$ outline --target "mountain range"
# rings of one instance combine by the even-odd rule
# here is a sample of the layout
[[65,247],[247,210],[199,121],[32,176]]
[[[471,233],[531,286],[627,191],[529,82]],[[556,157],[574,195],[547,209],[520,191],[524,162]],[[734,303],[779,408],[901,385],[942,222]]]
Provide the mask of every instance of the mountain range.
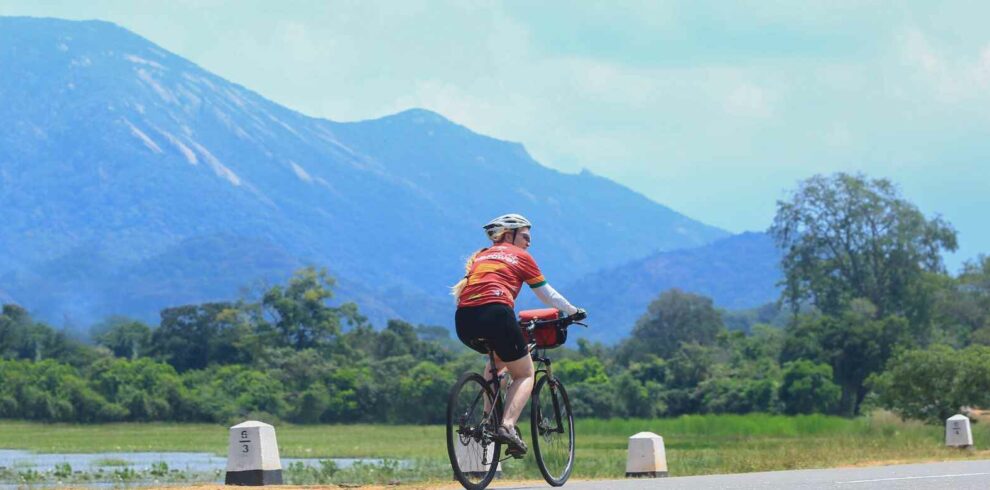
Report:
[[647,306],[665,290],[675,288],[709,297],[720,308],[730,310],[750,309],[773,301],[779,297],[778,283],[782,277],[779,267],[781,257],[770,237],[763,233],[748,232],[719,240],[701,247],[657,253],[619,266],[591,273],[568,285],[567,294],[581,299],[588,310],[594,312],[594,329],[581,333],[585,337],[610,343],[627,335],[640,316],[646,312]]
[[[21,303],[38,318],[59,325],[84,325],[118,313],[157,323],[157,311],[167,306],[248,297],[267,285],[284,281],[295,269],[308,265],[326,267],[337,280],[337,301],[354,300],[374,322],[397,316],[416,323],[451,324],[452,302],[446,291],[463,273],[463,259],[486,242],[480,225],[498,214],[518,211],[534,221],[532,252],[553,284],[573,286],[575,304],[585,297],[627,308],[609,300],[605,280],[620,280],[630,288],[682,285],[704,261],[676,263],[691,248],[718,255],[719,240],[734,240],[726,231],[698,222],[610,180],[587,172],[565,174],[536,163],[522,145],[481,135],[432,111],[414,109],[368,121],[340,122],[306,116],[214,74],[121,27],[105,22],[0,16],[0,192],[0,299]],[[698,279],[725,306],[753,306],[768,301],[754,290],[732,292],[729,285]],[[633,307],[660,291],[642,289]],[[652,267],[673,270],[662,280]],[[758,266],[751,271],[761,276],[775,274]],[[637,267],[644,267],[650,279],[638,278]],[[635,317],[631,309],[614,318]]]

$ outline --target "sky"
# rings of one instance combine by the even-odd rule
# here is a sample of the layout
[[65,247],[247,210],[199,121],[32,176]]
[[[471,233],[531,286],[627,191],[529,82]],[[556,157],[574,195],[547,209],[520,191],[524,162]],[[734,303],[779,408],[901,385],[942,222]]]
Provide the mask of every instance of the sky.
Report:
[[377,118],[415,107],[430,109],[477,132],[501,139],[521,142],[539,163],[571,174],[585,169],[613,180],[693,218],[735,232],[768,228],[779,200],[787,198],[801,180],[816,174],[847,172],[891,180],[927,217],[942,216],[958,230],[960,250],[947,258],[950,270],[990,249],[990,98],[990,2],[698,1],[350,1],[90,0],[86,1],[0,0],[0,14],[107,20],[123,26],[225,78],[308,115],[342,121]]

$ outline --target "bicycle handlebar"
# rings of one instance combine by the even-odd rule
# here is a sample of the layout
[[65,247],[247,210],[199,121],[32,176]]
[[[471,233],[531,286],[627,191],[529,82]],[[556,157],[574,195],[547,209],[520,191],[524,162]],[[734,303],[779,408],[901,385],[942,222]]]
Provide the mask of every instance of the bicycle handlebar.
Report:
[[572,324],[576,323],[584,325],[578,322],[587,318],[586,310],[580,309],[572,315],[561,318],[548,320],[532,320],[527,323],[530,330],[538,326],[544,325],[555,324],[562,327],[566,327]]
[[573,322],[578,322],[587,318],[587,312],[582,309],[578,309],[574,314],[568,317]]

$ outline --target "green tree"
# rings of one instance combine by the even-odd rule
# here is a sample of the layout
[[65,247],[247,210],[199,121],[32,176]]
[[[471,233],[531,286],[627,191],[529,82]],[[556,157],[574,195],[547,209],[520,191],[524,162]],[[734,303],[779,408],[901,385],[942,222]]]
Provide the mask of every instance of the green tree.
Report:
[[937,424],[943,423],[946,418],[959,412],[963,406],[990,406],[990,346],[971,346],[958,351],[942,344],[926,349],[917,349],[903,352],[891,359],[885,371],[871,378],[870,383],[876,391],[881,404],[906,418],[913,418]]
[[849,309],[837,316],[815,315],[805,315],[799,318],[793,326],[788,328],[784,349],[781,357],[784,362],[806,359],[831,366],[835,382],[842,389],[838,413],[849,416],[859,413],[859,408],[868,391],[866,380],[872,374],[881,371],[885,363],[897,349],[910,344],[908,324],[904,318],[896,316],[878,317],[878,313],[868,301],[860,299],[852,302]]
[[355,389],[359,406],[359,417],[363,420],[386,420],[391,423],[398,423],[401,419],[401,414],[396,413],[393,408],[404,404],[401,385],[409,370],[418,364],[418,360],[410,355],[403,355],[377,360],[370,368],[370,378],[360,377],[356,379],[358,383]]
[[413,325],[400,320],[393,319],[388,320],[386,328],[378,334],[378,340],[375,355],[379,358],[383,358],[413,354],[416,358],[420,352],[420,342],[415,332]]
[[647,311],[637,322],[630,337],[625,344],[625,348],[630,354],[626,357],[633,360],[645,355],[652,354],[666,359],[676,351],[682,343],[693,343],[701,345],[713,345],[720,332],[724,330],[720,314],[714,307],[710,298],[673,289],[664,292],[648,306]]
[[264,293],[261,303],[265,319],[264,329],[272,333],[272,339],[276,345],[293,347],[298,350],[329,345],[338,338],[341,328],[341,309],[348,311],[354,310],[353,306],[338,308],[330,307],[327,302],[332,296],[332,289],[335,282],[326,271],[308,267],[296,272],[285,287],[275,286]]
[[667,381],[668,375],[668,370],[667,363],[662,359],[656,356],[645,356],[640,362],[635,362],[629,366],[628,371],[637,381],[644,384],[652,382],[661,385]]
[[748,335],[735,331],[728,333],[721,338],[727,343],[726,348],[730,349],[730,362],[734,365],[766,359],[771,359],[775,360],[779,358],[786,338],[786,330],[763,324],[755,324]]
[[299,395],[293,408],[292,421],[300,423],[315,423],[319,422],[330,407],[332,402],[330,395],[325,385],[318,383],[313,383]]
[[990,326],[990,256],[981,255],[975,260],[965,262],[958,278],[959,287],[958,291],[968,297],[972,303],[976,305],[976,309],[980,314],[974,315],[972,325],[977,328],[982,328]]
[[346,366],[334,370],[327,381],[327,390],[330,400],[328,407],[324,412],[321,419],[322,422],[337,422],[350,423],[362,420],[363,407],[368,405],[362,403],[360,396],[368,392],[374,376],[369,366]]
[[625,415],[623,404],[616,392],[619,385],[614,385],[610,383],[596,383],[581,382],[565,385],[572,404],[572,410],[576,418],[609,418]]
[[77,366],[85,365],[99,356],[95,350],[70,337],[65,331],[57,331],[49,326],[32,320],[26,310],[15,304],[4,304],[0,312],[0,359],[31,359],[38,361],[45,359],[55,359]]
[[65,422],[94,422],[120,420],[126,415],[126,410],[108,401],[90,388],[86,382],[72,366],[49,359],[38,362],[22,360],[0,360],[0,412],[0,418],[19,418]]
[[751,412],[774,412],[777,407],[776,380],[764,378],[751,378],[734,376],[714,377],[703,382],[698,386],[697,396],[700,400],[700,411],[711,413],[728,413],[743,414]]
[[107,347],[116,357],[125,357],[134,361],[148,349],[151,339],[151,328],[142,322],[122,317],[111,317],[111,318],[94,326],[91,334],[97,344]]
[[108,358],[98,362],[89,368],[89,376],[91,384],[97,392],[109,401],[125,408],[127,412],[126,419],[136,421],[179,420],[191,416],[188,411],[190,400],[187,391],[175,369],[168,364],[155,362],[147,358],[132,361]]
[[597,357],[588,357],[580,360],[576,360],[564,359],[554,364],[553,369],[554,375],[563,381],[565,385],[578,383],[601,384],[606,384],[610,381],[608,375],[602,362]]
[[445,412],[437,408],[439,401],[445,399],[455,378],[440,367],[430,362],[419,362],[408,373],[400,378],[398,389],[400,403],[392,407],[389,419],[397,422],[427,424],[442,424],[445,419]]
[[667,385],[676,388],[693,388],[712,376],[716,364],[717,348],[706,346],[695,343],[689,343],[681,345],[666,364],[668,376]]
[[212,364],[250,363],[259,353],[261,348],[260,341],[254,327],[248,320],[243,305],[223,302],[180,306],[162,310],[160,326],[152,332],[149,350],[153,356],[169,363],[180,372],[192,369],[202,369]]
[[667,373],[666,389],[663,393],[663,401],[667,407],[667,416],[675,416],[688,413],[698,413],[701,409],[701,401],[698,391],[698,386],[713,376],[719,366],[716,361],[719,351],[715,346],[705,346],[694,343],[682,344],[666,363]]
[[780,378],[780,371],[777,360],[782,334],[777,328],[756,325],[752,335],[746,335],[742,332],[725,332],[719,336],[718,348],[709,352],[716,359],[707,376],[691,376],[698,380],[696,396],[700,403],[699,409],[703,412],[720,413],[777,412],[780,408],[777,394]]
[[188,389],[195,418],[223,423],[228,423],[238,418],[252,414],[271,420],[277,420],[288,415],[290,407],[286,401],[288,397],[283,383],[266,373],[241,365],[231,365],[223,366],[213,365],[206,369],[189,371],[182,374],[183,383]]
[[786,363],[783,369],[783,379],[779,396],[785,413],[790,414],[831,413],[839,403],[840,395],[840,388],[832,382],[833,372],[829,365],[803,359],[792,362]]
[[944,333],[944,341],[959,347],[972,343],[990,346],[990,256],[981,255],[975,260],[965,262],[959,275],[955,278],[940,276],[930,279],[937,284],[933,287],[937,292],[936,310],[937,314],[936,323]]
[[894,185],[885,179],[868,179],[864,176],[839,173],[828,177],[817,175],[802,182],[788,201],[778,201],[776,214],[769,232],[783,252],[782,267],[785,276],[783,296],[795,310],[808,301],[827,315],[840,315],[854,299],[865,298],[875,305],[881,318],[894,314],[905,316],[915,324],[924,324],[930,314],[931,299],[924,287],[923,275],[925,271],[942,272],[941,250],[956,250],[956,233],[950,225],[940,218],[926,219],[914,205],[900,197]]
[[628,417],[651,418],[656,417],[664,413],[667,409],[660,397],[663,387],[658,383],[651,381],[640,381],[627,370],[615,377],[615,391],[623,416]]
[[0,358],[5,358],[9,359],[18,357],[18,351],[23,342],[27,330],[31,324],[30,318],[26,310],[17,305],[11,304],[4,304],[0,316]]

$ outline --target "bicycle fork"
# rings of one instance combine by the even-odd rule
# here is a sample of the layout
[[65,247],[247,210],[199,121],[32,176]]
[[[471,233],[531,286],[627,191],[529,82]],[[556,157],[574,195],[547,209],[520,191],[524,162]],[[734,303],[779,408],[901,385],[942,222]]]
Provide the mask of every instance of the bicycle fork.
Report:
[[542,357],[536,357],[534,354],[534,360],[545,365],[544,370],[550,390],[549,392],[553,409],[553,417],[554,427],[550,427],[549,424],[543,426],[544,415],[543,411],[538,402],[535,407],[538,412],[537,419],[540,422],[539,433],[541,435],[554,432],[559,433],[563,433],[563,427],[557,385],[554,381],[552,370],[552,363],[550,359]]

